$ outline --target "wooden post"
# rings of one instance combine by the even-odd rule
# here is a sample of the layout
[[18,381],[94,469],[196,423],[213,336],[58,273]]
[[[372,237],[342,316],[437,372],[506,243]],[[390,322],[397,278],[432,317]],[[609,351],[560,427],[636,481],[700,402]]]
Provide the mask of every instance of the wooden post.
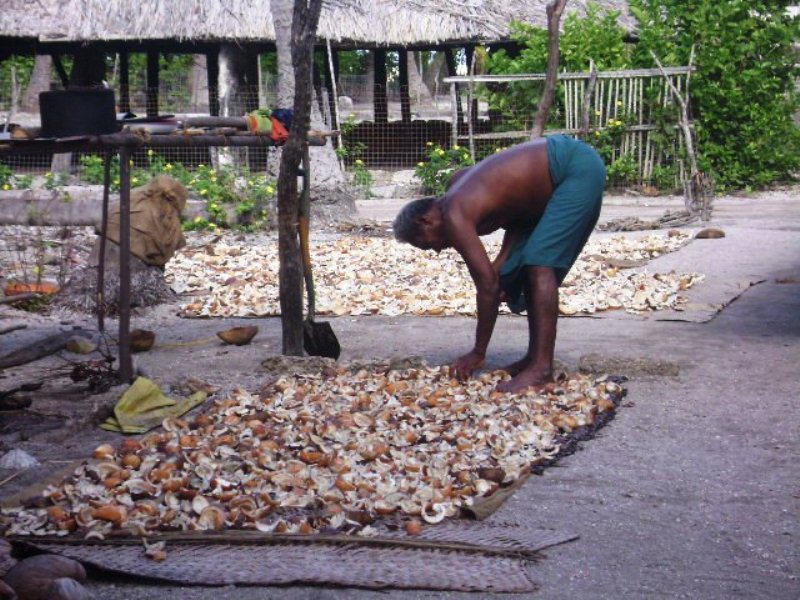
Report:
[[219,91],[219,49],[216,48],[207,52],[206,56],[209,100],[209,114],[212,116],[219,116],[220,112]]
[[[327,64],[328,68],[324,70],[325,80],[325,85],[329,92],[329,108],[331,116],[331,121],[330,125],[332,130],[339,130],[339,118],[337,88],[338,66],[338,55],[331,47],[330,40],[326,40],[327,60]],[[341,135],[336,136],[341,147]]]
[[299,203],[297,179],[300,165],[307,146],[307,132],[310,121],[311,97],[311,64],[313,60],[313,46],[322,0],[295,0],[292,20],[291,49],[295,88],[293,109],[294,113],[289,138],[283,147],[278,180],[279,266],[279,285],[282,331],[282,354],[301,356],[303,352],[303,271],[298,236],[298,221]]
[[[457,135],[463,122],[463,109],[461,104],[460,91],[460,86],[455,83],[455,102],[456,100],[455,113],[457,118],[453,125],[456,130],[456,136]],[[451,48],[444,49],[446,61],[448,76],[457,76],[457,71],[454,53]]]
[[120,63],[119,64],[119,90],[120,96],[118,104],[120,113],[131,112],[130,95],[130,86],[129,79],[130,73],[129,56],[128,52],[123,50],[119,54]]
[[132,359],[130,343],[130,296],[131,292],[130,269],[131,260],[130,247],[130,170],[131,150],[126,144],[119,149],[120,169],[120,213],[119,236],[120,256],[118,340],[119,362],[119,378],[121,383],[127,383],[131,381],[133,376]]
[[403,123],[411,123],[411,117],[410,95],[409,82],[409,75],[408,52],[403,48],[398,49],[399,61],[399,80],[400,90],[401,112],[401,119]]
[[146,117],[157,117],[159,112],[159,52],[156,50],[147,50],[146,87]]
[[545,86],[537,111],[531,133],[531,139],[541,137],[545,129],[549,112],[553,102],[557,80],[557,73],[559,62],[559,42],[560,32],[559,27],[561,16],[568,0],[555,0],[546,7],[548,26],[548,60],[546,73]]
[[388,118],[387,76],[386,63],[386,50],[377,48],[373,50],[374,58],[374,119],[375,123],[388,123]]
[[585,92],[583,102],[582,129],[582,136],[585,140],[588,137],[590,128],[591,112],[592,98],[597,79],[597,70],[593,61],[590,60],[590,73]]

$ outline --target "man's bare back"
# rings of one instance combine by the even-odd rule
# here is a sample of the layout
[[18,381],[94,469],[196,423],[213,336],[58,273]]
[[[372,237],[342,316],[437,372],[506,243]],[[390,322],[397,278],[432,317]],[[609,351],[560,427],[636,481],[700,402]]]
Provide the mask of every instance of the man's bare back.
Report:
[[533,223],[540,218],[553,191],[548,165],[546,142],[543,138],[517,145],[488,157],[479,163],[455,174],[443,199],[444,211],[455,210],[461,212],[468,222],[473,223],[479,236],[485,235],[500,228],[509,229]]

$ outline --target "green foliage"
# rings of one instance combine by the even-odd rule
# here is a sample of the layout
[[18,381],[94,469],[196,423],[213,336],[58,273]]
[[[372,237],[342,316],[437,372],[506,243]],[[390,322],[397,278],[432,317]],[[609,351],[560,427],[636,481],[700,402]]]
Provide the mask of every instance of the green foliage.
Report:
[[418,163],[414,173],[422,182],[427,193],[433,194],[437,196],[443,195],[446,190],[452,176],[456,171],[474,164],[469,152],[464,148],[456,145],[449,149],[445,149],[431,142],[427,142],[428,150],[428,161]]
[[54,190],[66,184],[69,178],[69,175],[65,173],[57,173],[47,172],[44,177],[44,185],[45,189],[50,190]]
[[638,168],[636,159],[631,153],[626,153],[621,156],[612,162],[608,168],[608,186],[622,186],[635,183],[638,176]]
[[[566,16],[560,38],[560,71],[588,71],[592,59],[598,70],[620,69],[626,66],[630,52],[624,43],[625,31],[616,23],[620,13],[613,11],[603,11],[597,5],[589,4],[586,17],[580,17],[574,12]],[[541,73],[546,72],[548,52],[547,30],[524,23],[512,22],[512,38],[522,46],[519,56],[512,58],[502,49],[490,55],[488,67],[491,74],[508,74]],[[514,117],[507,119],[498,130],[524,130],[530,128],[543,90],[542,82],[518,82],[495,89],[488,87],[480,88],[479,93],[488,100],[490,107],[504,114],[514,113]],[[561,104],[563,95],[557,92],[555,101],[550,113],[550,119],[553,124],[557,123],[563,110]]]
[[[227,169],[217,170],[201,163],[193,172],[181,163],[169,161],[150,148],[147,153],[148,167],[133,167],[131,174],[131,185],[135,187],[145,184],[157,175],[166,174],[181,182],[194,196],[198,196],[205,201],[208,218],[198,218],[184,223],[184,229],[191,230],[213,229],[229,226],[227,206],[238,216],[238,228],[250,231],[263,227],[268,216],[267,205],[276,192],[273,181],[262,175],[251,175],[246,171],[238,173]],[[100,186],[103,182],[103,158],[97,155],[86,155],[81,158],[81,179]],[[113,157],[111,168],[111,189],[119,191],[119,157]]]
[[6,190],[10,190],[12,187],[13,170],[8,166],[4,164],[0,163],[0,189]]
[[596,149],[607,165],[613,162],[615,150],[620,144],[624,135],[628,128],[626,123],[627,119],[626,115],[621,112],[618,119],[609,119],[605,124],[596,122],[599,115],[599,111],[595,113],[594,134],[588,137],[586,141]]
[[675,166],[656,165],[652,170],[649,182],[659,190],[666,192],[673,192],[676,188],[676,183],[678,175],[677,170]]
[[687,65],[694,44],[696,71],[692,74],[691,97],[702,169],[712,173],[719,188],[761,187],[776,181],[791,179],[800,167],[800,131],[793,122],[793,115],[798,109],[798,95],[794,86],[799,73],[794,45],[800,36],[800,18],[788,15],[786,2],[775,0],[694,0],[631,0],[631,7],[639,22],[640,41],[636,47],[635,63],[640,66],[655,66],[649,52],[654,51],[664,65]]
[[12,55],[0,62],[0,95],[5,96],[3,104],[10,105],[11,97],[12,70],[14,71],[16,83],[19,87],[21,100],[29,81],[33,70],[35,60],[33,56]]

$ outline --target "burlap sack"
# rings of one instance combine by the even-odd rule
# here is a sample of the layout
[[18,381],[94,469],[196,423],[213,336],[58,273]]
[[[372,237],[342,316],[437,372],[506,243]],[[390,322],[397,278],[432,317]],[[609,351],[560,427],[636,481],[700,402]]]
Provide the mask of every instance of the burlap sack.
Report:
[[[188,191],[181,183],[165,175],[159,175],[145,185],[131,190],[131,238],[130,243],[131,253],[149,265],[164,266],[177,250],[186,244],[181,225],[180,213],[185,208],[188,197]],[[119,244],[120,216],[119,202],[110,205],[107,235],[107,239]]]

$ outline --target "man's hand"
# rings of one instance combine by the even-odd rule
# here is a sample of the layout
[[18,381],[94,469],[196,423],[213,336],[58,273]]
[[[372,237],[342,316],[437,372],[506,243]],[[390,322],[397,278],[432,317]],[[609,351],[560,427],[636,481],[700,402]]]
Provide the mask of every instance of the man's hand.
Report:
[[473,349],[473,350],[457,359],[450,367],[450,372],[458,379],[462,381],[470,377],[474,370],[483,365],[485,357],[485,355]]

